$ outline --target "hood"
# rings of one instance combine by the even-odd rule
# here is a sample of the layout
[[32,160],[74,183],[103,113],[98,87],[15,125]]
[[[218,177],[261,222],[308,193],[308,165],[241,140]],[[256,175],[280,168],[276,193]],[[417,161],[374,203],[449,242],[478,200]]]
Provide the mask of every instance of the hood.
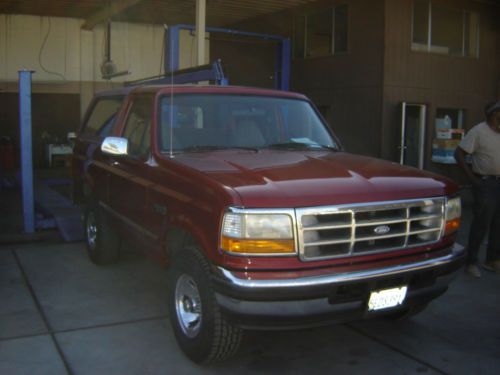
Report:
[[177,155],[176,161],[200,172],[227,188],[234,189],[240,196],[244,207],[302,207],[408,199],[441,196],[457,191],[457,186],[443,177],[416,169],[387,161],[340,152],[329,151],[290,151],[274,150],[248,151],[225,150],[206,153],[194,153]]

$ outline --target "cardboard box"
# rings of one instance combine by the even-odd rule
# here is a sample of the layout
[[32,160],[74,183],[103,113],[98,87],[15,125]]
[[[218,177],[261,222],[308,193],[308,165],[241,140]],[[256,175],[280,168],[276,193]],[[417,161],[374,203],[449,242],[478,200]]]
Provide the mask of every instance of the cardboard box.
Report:
[[453,129],[449,128],[447,129],[437,129],[436,131],[436,135],[437,139],[456,139],[461,140],[463,137],[465,132],[464,129]]
[[432,155],[431,159],[433,162],[449,164],[455,164],[456,162],[454,157],[454,153],[456,148],[461,141],[458,139],[434,139],[432,143]]
[[434,139],[432,142],[432,148],[435,149],[450,149],[455,150],[456,148],[459,144],[461,140],[455,139]]

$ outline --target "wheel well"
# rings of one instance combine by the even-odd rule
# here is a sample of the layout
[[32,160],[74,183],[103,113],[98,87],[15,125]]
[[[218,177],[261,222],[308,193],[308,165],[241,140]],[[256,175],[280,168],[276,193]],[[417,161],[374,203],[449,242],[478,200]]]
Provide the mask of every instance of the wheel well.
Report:
[[175,258],[176,254],[180,252],[184,248],[188,246],[194,246],[198,247],[201,245],[199,243],[192,234],[184,229],[177,227],[172,227],[167,230],[166,236],[166,250],[167,256],[169,260]]

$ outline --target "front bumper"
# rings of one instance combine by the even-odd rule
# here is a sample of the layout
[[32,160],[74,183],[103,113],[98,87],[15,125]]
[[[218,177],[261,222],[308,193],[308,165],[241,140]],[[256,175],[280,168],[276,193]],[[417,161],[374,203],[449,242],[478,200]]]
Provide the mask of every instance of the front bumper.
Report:
[[[455,243],[446,255],[419,261],[366,270],[292,279],[266,280],[239,279],[230,271],[220,267],[214,279],[217,302],[228,318],[244,328],[262,329],[305,327],[363,319],[386,313],[393,313],[398,310],[406,310],[424,305],[446,291],[450,283],[465,260],[465,248]],[[367,301],[371,291],[395,287],[407,284],[408,290],[404,304],[396,308],[385,309],[380,312],[367,312]]]

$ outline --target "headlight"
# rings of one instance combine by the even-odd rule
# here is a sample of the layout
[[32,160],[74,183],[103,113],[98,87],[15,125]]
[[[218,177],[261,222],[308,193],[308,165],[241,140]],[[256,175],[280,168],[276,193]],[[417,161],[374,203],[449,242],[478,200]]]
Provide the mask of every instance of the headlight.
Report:
[[461,201],[459,197],[447,199],[446,206],[445,219],[446,221],[444,234],[445,236],[451,234],[459,229],[460,225],[461,213]]
[[291,254],[295,253],[295,249],[292,222],[291,216],[283,213],[261,213],[239,212],[229,212],[224,215],[221,233],[221,245],[222,249],[228,252],[243,254],[255,254],[272,255]]

